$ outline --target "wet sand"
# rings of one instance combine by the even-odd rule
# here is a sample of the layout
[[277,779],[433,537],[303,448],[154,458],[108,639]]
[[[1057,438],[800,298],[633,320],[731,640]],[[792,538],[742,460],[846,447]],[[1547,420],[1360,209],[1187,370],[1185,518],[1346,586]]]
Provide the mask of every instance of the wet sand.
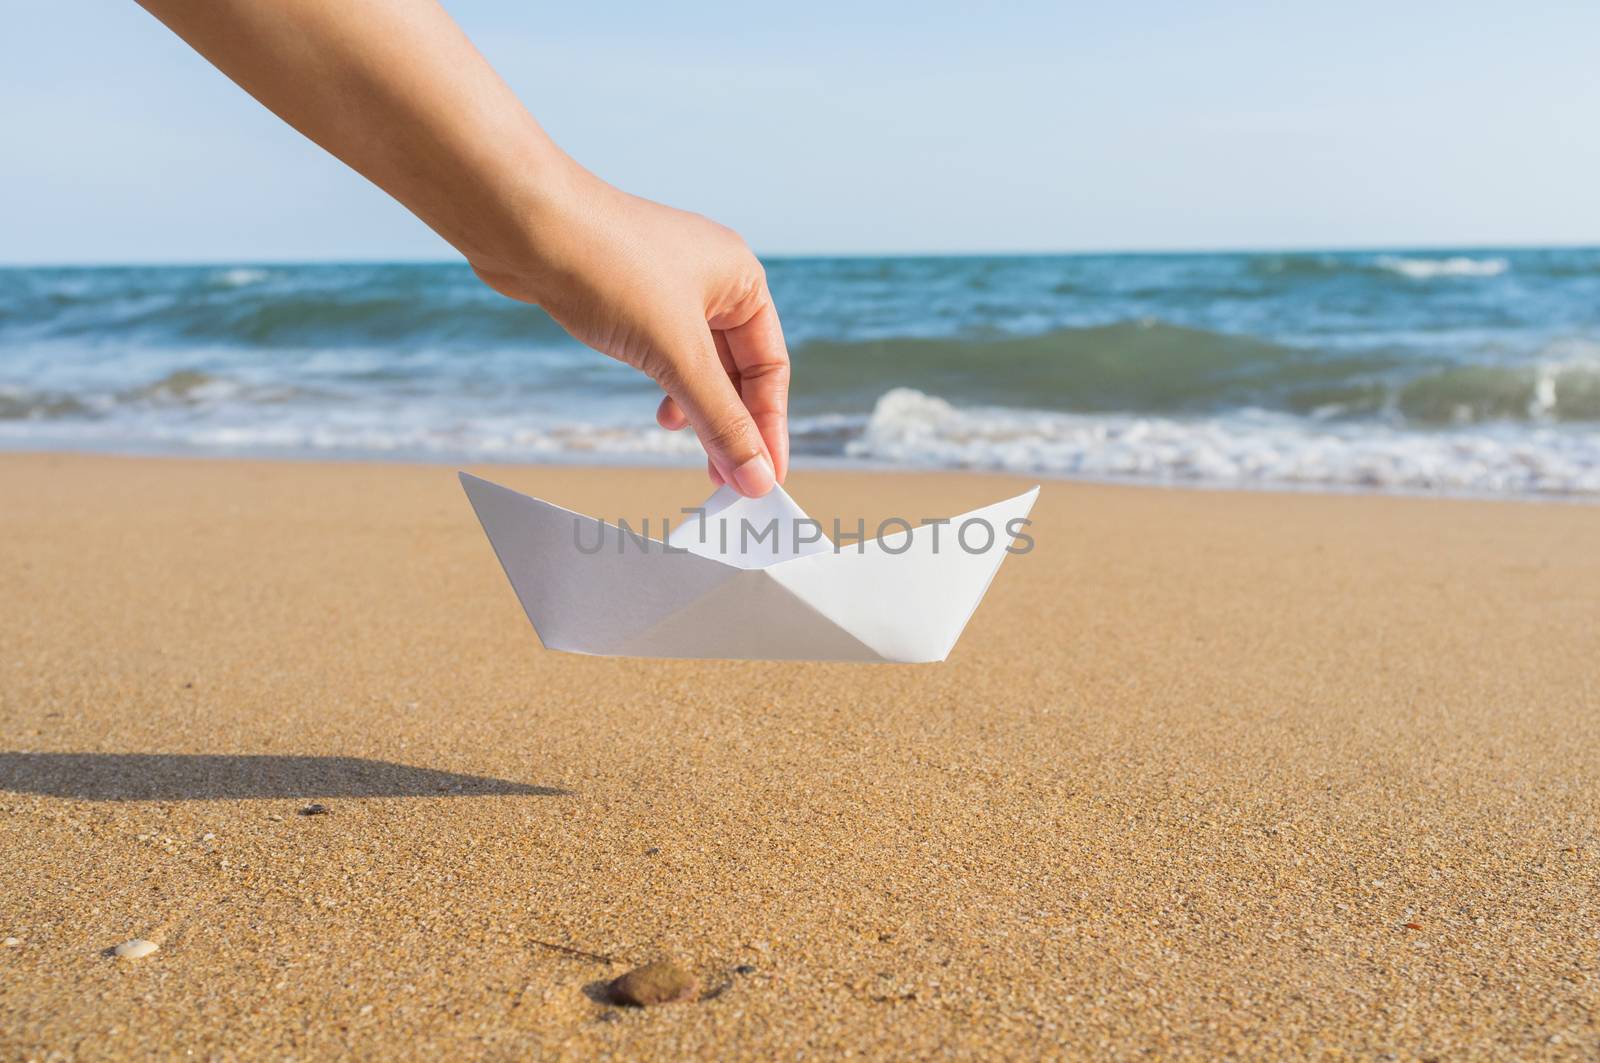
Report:
[[[1600,506],[1180,491],[1047,482],[1034,516],[1035,552],[1008,560],[947,665],[915,666],[611,660],[547,653],[537,645],[449,468],[0,455],[0,1008],[4,1058],[490,1058],[961,1058],[1294,1056],[1594,1058],[1600,1046]],[[950,516],[1030,486],[1012,477],[814,473],[796,474],[789,487],[816,517]],[[586,512],[612,516],[670,511],[708,493],[694,472],[486,467],[481,475]],[[639,1011],[607,1006],[598,987],[632,965],[674,956],[700,980],[704,999]],[[162,946],[136,961],[106,954],[135,936]]]

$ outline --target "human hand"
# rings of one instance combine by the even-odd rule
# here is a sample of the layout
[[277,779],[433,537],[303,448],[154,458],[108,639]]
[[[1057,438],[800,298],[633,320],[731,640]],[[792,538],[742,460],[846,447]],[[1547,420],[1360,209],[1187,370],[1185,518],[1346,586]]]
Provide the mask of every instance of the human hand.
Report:
[[458,249],[486,282],[508,296],[540,305],[579,340],[648,374],[667,394],[658,411],[658,422],[674,431],[692,423],[708,454],[712,476],[750,497],[763,495],[786,476],[788,453],[786,410],[789,361],[761,265],[736,234],[707,220],[624,194],[585,171],[555,145],[435,0],[209,0],[139,0],[167,25],[277,114],[383,188]]
[[748,497],[761,497],[786,476],[788,460],[787,400],[790,366],[781,326],[759,261],[736,233],[707,219],[629,195],[579,170],[535,215],[521,260],[483,259],[471,262],[479,277],[502,294],[539,305],[578,340],[649,375],[666,393],[657,410],[657,422],[671,431],[692,425],[707,453],[709,475]]

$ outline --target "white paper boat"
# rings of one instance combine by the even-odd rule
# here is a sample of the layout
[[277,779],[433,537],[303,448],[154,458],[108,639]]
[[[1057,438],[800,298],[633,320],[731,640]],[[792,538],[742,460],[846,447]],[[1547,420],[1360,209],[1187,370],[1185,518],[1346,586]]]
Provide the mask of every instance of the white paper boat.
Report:
[[858,543],[851,537],[836,547],[780,487],[754,501],[722,487],[694,515],[677,518],[665,542],[524,495],[462,472],[461,483],[526,613],[546,648],[584,654],[639,657],[929,662],[945,660],[985,592],[1038,495],[1038,488],[940,524],[905,529],[897,523],[881,538]]

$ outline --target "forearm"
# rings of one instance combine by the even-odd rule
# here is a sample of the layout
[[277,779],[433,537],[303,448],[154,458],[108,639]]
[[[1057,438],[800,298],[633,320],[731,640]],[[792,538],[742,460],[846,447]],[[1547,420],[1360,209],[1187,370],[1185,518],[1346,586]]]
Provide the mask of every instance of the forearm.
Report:
[[588,178],[552,141],[435,0],[139,0],[142,5],[245,90],[295,128],[391,194],[479,267],[491,270],[527,262],[542,218],[556,212]]
[[139,0],[143,5],[262,104],[393,196],[464,254],[482,280],[509,297],[538,304],[579,340],[650,375],[668,394],[658,409],[658,422],[673,430],[692,423],[707,451],[714,477],[755,498],[766,493],[786,470],[788,355],[762,267],[738,235],[703,218],[626,195],[591,176],[559,150],[435,0]]

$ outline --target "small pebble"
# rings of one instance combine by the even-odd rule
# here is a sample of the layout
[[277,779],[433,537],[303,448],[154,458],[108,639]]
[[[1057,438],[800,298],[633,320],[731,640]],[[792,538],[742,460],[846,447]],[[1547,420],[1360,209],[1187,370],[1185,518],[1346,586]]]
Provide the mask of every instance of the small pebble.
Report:
[[5,947],[16,947],[20,946],[22,942],[19,938],[12,936],[5,938],[3,942]]
[[659,847],[650,847],[645,850],[645,855],[650,856],[658,855],[661,851]]
[[318,803],[314,803],[301,808],[298,812],[299,815],[306,816],[313,816],[327,814],[328,810],[325,805]]
[[152,941],[140,938],[136,938],[119,944],[113,951],[116,957],[128,959],[139,959],[150,955],[158,950],[160,946]]
[[693,998],[699,990],[697,978],[672,961],[658,961],[634,969],[615,979],[609,986],[611,1000],[619,1004],[642,1007],[682,1001]]
[[755,966],[748,964],[742,964],[734,968],[734,973],[738,975],[749,975],[754,973],[758,970]]

